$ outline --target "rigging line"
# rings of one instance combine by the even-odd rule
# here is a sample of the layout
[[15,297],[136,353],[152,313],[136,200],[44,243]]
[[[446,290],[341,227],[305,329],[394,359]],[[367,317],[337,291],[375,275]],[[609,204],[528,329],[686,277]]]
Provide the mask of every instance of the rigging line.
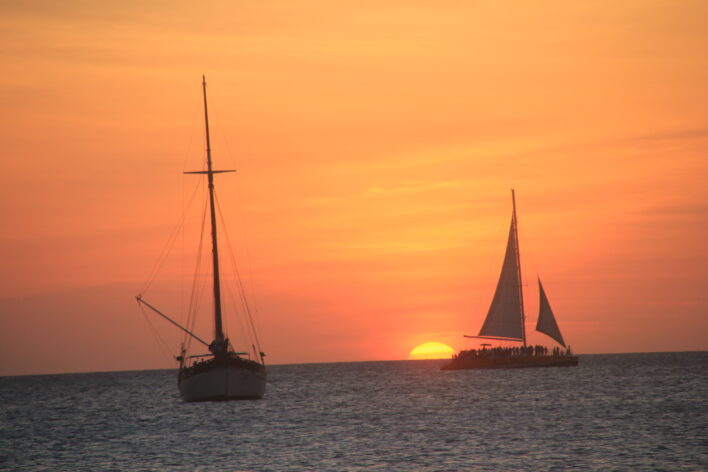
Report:
[[[245,241],[245,258],[248,271],[248,275],[247,279],[251,289],[251,293],[255,294],[257,293],[253,274],[251,254],[249,250],[250,245],[249,226],[244,222],[246,221],[244,209],[242,204],[243,198],[241,191],[241,186],[237,184],[238,200],[238,205],[239,213],[243,224],[241,226],[243,229],[242,233]],[[258,307],[255,300],[253,302],[253,311],[258,315]],[[232,251],[232,255],[236,253]],[[237,264],[241,261],[237,260]],[[239,272],[239,278],[240,276],[240,270]]]
[[218,211],[222,222],[222,226],[226,235],[227,244],[231,255],[232,265],[240,291],[241,298],[244,309],[249,321],[254,341],[260,353],[261,349],[260,344],[252,314],[245,291],[238,267],[235,253],[231,244],[227,226],[225,223],[218,196],[215,194]]
[[182,212],[180,219],[171,232],[166,243],[163,248],[154,266],[150,273],[146,282],[139,293],[145,293],[151,286],[165,262],[179,234],[184,226],[188,210],[192,203],[199,187],[197,184],[192,194],[188,203],[187,210]]
[[[525,254],[526,262],[525,267],[531,267],[530,273],[534,275],[533,277],[529,277],[529,271],[528,269],[524,271],[526,281],[530,281],[538,279],[539,270],[540,270],[533,252],[531,250],[529,243],[529,237],[525,235],[521,243],[525,249]],[[538,313],[538,302],[540,297],[537,284],[527,282],[527,292],[532,289],[536,295],[533,297],[525,297],[526,302],[532,301],[533,308],[537,308],[534,312]],[[527,320],[531,321],[527,311]],[[535,330],[535,324],[534,326],[534,332]]]
[[232,258],[232,268],[237,277],[243,308],[250,326],[251,338],[252,344],[256,344],[258,348],[257,356],[260,356],[261,345],[255,325],[253,313],[251,309],[243,282],[234,252],[229,240],[229,245]]
[[[194,332],[194,313],[193,309],[194,301],[194,288],[196,274],[192,279],[192,288],[190,291],[190,296],[186,311],[183,312],[186,318],[184,324],[190,331]],[[198,273],[201,263],[201,242],[203,235],[203,229],[200,233],[200,239],[199,248],[196,255],[195,262],[194,273]],[[187,351],[191,344],[191,338],[185,334],[182,340],[183,348]],[[183,274],[183,284],[186,277]],[[202,219],[205,218],[203,214]],[[202,213],[204,213],[204,209]]]
[[[191,323],[189,327],[190,331],[195,331],[196,319],[196,314],[201,303],[202,297],[206,283],[206,279],[201,279],[202,283],[201,287],[197,286],[195,289],[195,294],[193,298],[194,305],[194,309],[192,310],[190,319]],[[187,337],[184,341],[185,347],[185,351],[189,351],[190,347],[191,347],[192,337]]]
[[147,322],[151,332],[152,333],[163,356],[170,362],[172,362],[173,358],[170,350],[168,345],[160,335],[159,332],[152,322],[151,319],[146,312],[142,304],[138,303],[143,316]]
[[[248,282],[250,285],[251,293],[257,293],[253,273],[251,255],[248,249],[250,246],[250,241],[248,225],[243,224],[243,232],[246,248],[245,253],[246,263],[248,271]],[[238,168],[228,139],[219,119],[219,111],[217,108],[214,113],[216,126],[223,140],[227,153],[228,158],[234,168]],[[253,320],[253,312],[257,317],[259,313],[258,307],[254,300],[252,312],[245,297],[245,293],[238,269],[234,270],[238,275],[239,284],[241,287],[241,294],[242,302],[249,318],[251,326],[254,331],[253,335],[257,338],[257,334],[255,334],[255,328]],[[236,185],[238,196],[238,201],[237,203],[242,222],[245,222],[245,214],[242,203],[243,199],[240,185]],[[233,258],[237,258],[233,249],[231,252]],[[240,178],[237,173],[236,178]],[[222,224],[223,222],[223,214],[222,216]]]
[[[242,202],[244,201],[241,191],[241,186],[237,185],[236,187],[238,195],[238,206],[242,224],[245,243],[245,256],[248,273],[248,280],[250,285],[251,293],[256,294],[257,292],[255,284],[255,278],[253,275],[252,262],[251,253],[249,249],[251,247],[250,243],[251,239],[250,237],[249,226],[246,222],[246,219],[244,209]],[[254,310],[257,316],[258,314],[258,307],[254,302]],[[238,173],[236,178],[239,179]]]
[[[192,119],[189,136],[188,143],[185,149],[184,156],[182,163],[182,169],[185,170],[187,166],[187,162],[191,154],[197,132],[196,130],[201,128],[198,125],[200,113],[190,113]],[[181,231],[182,243],[180,274],[184,274],[185,259],[184,255],[185,249],[185,232]],[[185,183],[187,180],[184,171],[182,174],[182,211],[183,215],[187,211],[185,207]],[[180,313],[184,313],[184,278],[182,278],[180,282]],[[199,187],[202,183],[202,179],[199,179],[197,183]],[[200,105],[200,100],[195,102]]]
[[[248,270],[248,279],[252,293],[256,293],[255,285],[252,268],[251,257],[250,253],[248,249],[250,246],[250,240],[248,228],[248,225],[243,224],[243,233],[245,240],[246,254],[246,263]],[[217,108],[215,115],[216,119],[214,120],[217,128],[223,140],[226,150],[226,154],[233,168],[235,169],[239,167],[234,159],[235,154],[232,150],[228,139],[223,127],[220,125],[221,121],[219,118],[219,111]],[[242,203],[244,199],[241,190],[241,185],[236,184],[236,188],[238,195],[237,204],[242,222],[245,222],[245,214]],[[256,313],[258,312],[257,306],[253,306]],[[235,177],[239,180],[239,174],[237,173]]]
[[[253,277],[250,253],[248,249],[250,241],[248,229],[248,225],[243,224],[243,233],[246,243],[246,262],[248,269],[249,281],[251,285],[251,290],[255,293],[254,279]],[[221,133],[227,152],[227,156],[234,168],[238,168],[228,140],[221,126],[217,124],[218,128]],[[241,221],[245,223],[245,214],[242,202],[244,201],[242,193],[241,186],[237,184],[236,188],[238,195],[237,205],[239,210]],[[239,180],[239,175],[236,173],[236,179]]]
[[192,110],[196,112],[192,113],[191,111],[189,114],[191,118],[192,117],[190,129],[190,136],[183,161],[182,168],[186,169],[187,161],[191,153],[192,146],[194,143],[197,132],[196,130],[202,130],[201,124],[202,108],[202,104],[201,99],[194,101]]
[[[249,319],[251,316],[250,309],[238,267],[237,258],[235,252],[231,243],[231,239],[225,221],[218,197],[216,195],[216,200],[217,206],[226,237],[227,244],[231,258],[232,270],[239,289],[239,297],[243,311]],[[258,342],[252,320],[250,322],[252,333],[248,336],[249,331],[248,326],[241,326],[242,330],[250,340]],[[243,322],[240,318],[239,316],[239,321]]]
[[214,106],[210,105],[210,113],[213,117],[210,123],[214,123],[211,126],[216,128],[221,136],[227,152],[226,154],[230,162],[233,166],[233,168],[237,168],[233,153],[230,146],[229,141],[226,136],[224,129],[221,125],[222,120],[220,118],[220,111],[218,107],[218,101],[215,109]]
[[[149,277],[141,292],[144,293],[150,286],[156,277],[160,269],[164,263],[180,231],[184,227],[184,223],[188,212],[183,210],[181,217],[169,236],[168,240],[163,248]],[[195,188],[189,201],[187,211],[194,200],[198,187]]]
[[[250,342],[254,339],[250,333],[248,325],[245,323],[244,316],[239,316],[239,313],[246,314],[241,295],[238,302],[237,300],[231,283],[224,285],[225,293],[228,293],[228,299],[234,312],[235,312],[238,325],[238,332],[244,335],[246,341]],[[235,280],[237,277],[233,271],[233,261],[232,264],[232,275]],[[230,320],[228,316],[225,320],[226,321]],[[227,245],[228,249],[231,249],[230,245]]]
[[[203,245],[206,225],[207,205],[206,198],[205,200],[202,217],[202,222],[195,266],[192,282],[192,287],[187,312],[187,321],[186,326],[193,332],[196,321],[196,314],[201,296],[202,290],[199,290],[199,275],[201,267],[201,263],[203,254]],[[187,350],[191,344],[191,337],[188,337],[185,333],[185,339],[182,341],[186,343]]]
[[[248,327],[245,322],[241,316],[237,316],[237,321],[239,325],[239,332],[244,333],[245,341],[253,342],[253,339],[249,332]],[[238,305],[234,294],[230,286],[226,286],[226,291],[229,297],[231,302],[235,309]]]
[[[234,341],[231,323],[231,318],[235,316],[238,326],[233,330],[238,334],[245,333],[245,335],[248,339],[248,332],[240,314],[242,310],[239,309],[239,305],[233,292],[232,285],[229,281],[222,285],[224,297],[223,301],[228,308],[224,311],[229,315],[233,312],[235,315],[224,317],[224,331],[230,333],[231,342]],[[226,276],[228,272],[222,272],[222,276]],[[228,273],[229,276],[236,278],[232,273]],[[237,344],[241,344],[239,339]]]
[[[189,327],[190,331],[195,331],[196,321],[196,314],[200,306],[205,287],[207,282],[206,278],[195,279],[194,296],[189,300],[193,302],[193,307],[190,314],[190,323]],[[188,337],[183,341],[185,344],[187,352],[191,346],[192,337]],[[201,287],[199,284],[201,281]]]
[[[517,215],[517,238],[519,241],[519,252],[521,253],[522,245],[525,250],[523,254],[525,262],[520,269],[523,277],[522,289],[526,286],[526,294],[530,290],[534,290],[536,293],[536,297],[524,296],[524,304],[527,306],[531,305],[533,308],[537,308],[537,302],[533,302],[538,300],[538,291],[532,283],[528,282],[536,279],[538,277],[529,277],[529,267],[531,267],[531,274],[535,271],[538,275],[538,267],[534,256],[528,243],[528,238],[525,233],[521,231],[521,226]],[[525,310],[526,316],[525,316],[527,324],[531,323],[534,329],[527,331],[527,336],[536,330],[535,327],[528,313],[532,310]]]

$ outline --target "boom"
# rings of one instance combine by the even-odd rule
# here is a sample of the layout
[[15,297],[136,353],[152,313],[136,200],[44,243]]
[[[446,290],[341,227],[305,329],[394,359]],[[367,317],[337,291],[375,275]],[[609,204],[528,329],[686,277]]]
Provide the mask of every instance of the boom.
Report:
[[167,320],[174,325],[188,334],[201,343],[208,347],[210,345],[189,330],[178,323],[145,301],[140,295],[136,295],[136,300],[147,307],[151,310]]

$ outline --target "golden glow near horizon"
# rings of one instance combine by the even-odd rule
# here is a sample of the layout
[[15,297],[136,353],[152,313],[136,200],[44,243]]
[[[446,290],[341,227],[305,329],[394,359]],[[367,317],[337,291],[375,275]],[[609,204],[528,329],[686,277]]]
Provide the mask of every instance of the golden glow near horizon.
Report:
[[445,344],[437,342],[428,342],[420,345],[413,349],[409,354],[408,359],[414,360],[427,359],[436,359],[451,358],[455,351],[449,346]]
[[[214,166],[239,170],[217,178],[217,193],[254,307],[262,346],[270,363],[403,359],[414,345],[433,339],[458,349],[482,324],[498,278],[511,211],[509,188],[516,188],[524,281],[542,278],[565,338],[580,353],[707,349],[708,311],[704,282],[708,276],[708,160],[708,54],[708,2],[654,0],[605,2],[528,1],[422,2],[379,1],[235,2],[75,2],[9,0],[0,3],[0,27],[3,33],[0,84],[0,214],[3,226],[0,236],[0,374],[172,367],[172,357],[161,352],[134,300],[164,246],[197,181],[181,173],[202,168],[204,157],[201,76],[206,73]],[[180,313],[193,269],[196,215],[155,283],[153,301],[168,313]],[[530,286],[527,297],[529,343],[547,342],[533,333],[537,295]],[[178,349],[180,335],[152,320],[168,345]]]

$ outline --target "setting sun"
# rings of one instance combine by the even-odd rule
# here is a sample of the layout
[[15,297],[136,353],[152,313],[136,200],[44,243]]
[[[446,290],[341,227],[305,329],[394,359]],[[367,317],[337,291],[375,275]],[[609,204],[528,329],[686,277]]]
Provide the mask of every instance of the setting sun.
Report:
[[454,351],[454,349],[447,345],[439,342],[428,342],[418,346],[411,351],[408,358],[416,360],[423,359],[435,359],[450,358]]

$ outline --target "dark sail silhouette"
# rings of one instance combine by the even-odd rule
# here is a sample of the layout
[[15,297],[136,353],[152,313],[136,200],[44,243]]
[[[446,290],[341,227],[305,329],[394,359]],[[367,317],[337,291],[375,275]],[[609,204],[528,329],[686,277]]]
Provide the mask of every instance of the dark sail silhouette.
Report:
[[566,346],[555,318],[540,280],[539,277],[538,282],[540,298],[538,319],[536,327],[536,330],[547,335],[564,347]]
[[524,335],[521,321],[524,317],[523,312],[522,294],[520,290],[521,286],[516,234],[516,220],[512,218],[506,251],[499,280],[487,316],[478,336],[497,339],[522,340]]

